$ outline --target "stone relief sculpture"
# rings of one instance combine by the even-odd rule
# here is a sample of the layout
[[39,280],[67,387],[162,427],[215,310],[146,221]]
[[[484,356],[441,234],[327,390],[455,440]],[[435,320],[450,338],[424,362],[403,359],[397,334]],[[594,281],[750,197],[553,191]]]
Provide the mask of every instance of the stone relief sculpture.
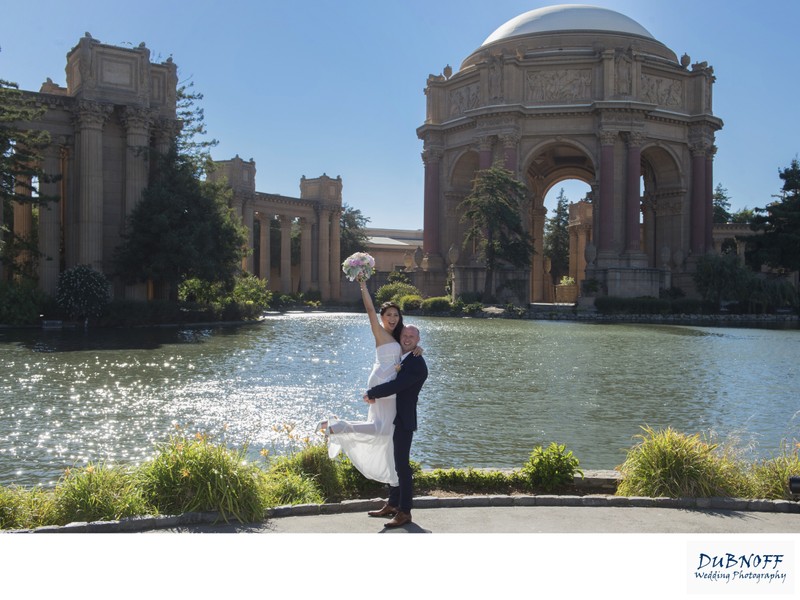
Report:
[[526,100],[534,102],[549,101],[559,101],[566,102],[584,100],[589,100],[591,96],[591,71],[587,69],[569,69],[562,71],[527,71],[526,76]]
[[625,96],[631,95],[631,77],[632,61],[627,54],[618,54],[615,60],[615,68],[616,94]]
[[480,105],[480,84],[476,83],[450,91],[449,104],[450,109],[449,113],[451,117],[459,116],[468,110],[476,108]]
[[503,101],[503,63],[502,56],[495,55],[490,58],[489,75],[489,91],[490,99],[494,101]]
[[677,107],[682,105],[683,101],[683,85],[680,81],[667,78],[655,77],[644,74],[641,77],[641,96],[643,100],[647,102],[664,106],[670,106]]

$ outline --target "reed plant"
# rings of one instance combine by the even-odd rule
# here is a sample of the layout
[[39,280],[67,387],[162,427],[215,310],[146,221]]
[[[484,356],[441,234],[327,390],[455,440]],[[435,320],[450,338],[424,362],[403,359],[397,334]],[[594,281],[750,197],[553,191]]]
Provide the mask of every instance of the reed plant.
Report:
[[792,498],[788,483],[790,476],[800,476],[800,444],[795,443],[794,447],[790,449],[785,441],[779,454],[752,464],[747,476],[750,487],[750,496],[757,498],[770,499],[783,499],[788,500]]
[[57,515],[53,491],[39,487],[27,488],[15,486],[0,487],[0,529],[29,529],[57,523]]
[[165,443],[160,446],[157,455],[139,469],[139,480],[145,499],[162,513],[173,514],[201,511],[217,511],[226,522],[231,515],[241,522],[251,522],[263,519],[267,504],[262,490],[264,483],[264,472],[257,464],[247,462],[245,457],[247,448],[239,450],[231,449],[222,444],[212,443],[208,435],[198,433],[193,439],[181,434],[175,434]]
[[307,476],[297,473],[284,471],[279,473],[271,473],[266,476],[261,489],[266,506],[277,506],[303,504],[322,504],[325,500],[315,481]]
[[326,445],[313,443],[305,440],[303,446],[289,454],[276,457],[269,464],[268,475],[273,478],[283,475],[298,475],[312,481],[325,501],[334,501],[342,498],[343,490],[336,462],[329,459]]
[[67,469],[57,484],[54,493],[54,500],[56,512],[56,523],[61,524],[84,521],[115,520],[126,517],[147,514],[152,510],[145,500],[132,472],[119,467],[115,468],[102,464],[97,465],[90,463],[85,467]]
[[622,478],[617,490],[617,496],[688,497],[742,496],[748,488],[746,473],[734,453],[716,443],[702,439],[698,434],[690,435],[679,432],[669,427],[659,431],[647,426],[642,426],[643,433],[636,436],[640,441],[629,450],[625,461],[619,468]]

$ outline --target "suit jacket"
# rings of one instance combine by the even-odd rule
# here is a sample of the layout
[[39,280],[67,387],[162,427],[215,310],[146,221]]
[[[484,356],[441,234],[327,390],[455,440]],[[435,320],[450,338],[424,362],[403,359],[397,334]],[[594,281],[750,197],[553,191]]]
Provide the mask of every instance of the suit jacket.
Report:
[[426,363],[422,356],[416,356],[409,354],[401,363],[401,369],[394,380],[370,388],[367,392],[368,398],[380,398],[396,394],[397,415],[394,421],[395,426],[414,432],[417,428],[417,404],[419,393],[428,375],[428,371]]

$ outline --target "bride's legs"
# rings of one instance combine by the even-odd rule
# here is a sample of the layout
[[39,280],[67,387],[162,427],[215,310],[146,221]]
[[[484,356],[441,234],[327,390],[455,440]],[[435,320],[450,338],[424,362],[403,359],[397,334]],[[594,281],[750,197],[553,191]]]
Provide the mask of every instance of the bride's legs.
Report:
[[370,435],[377,435],[381,432],[382,424],[381,420],[371,421],[354,422],[346,421],[334,421],[327,424],[329,434],[333,435],[343,433],[360,433]]

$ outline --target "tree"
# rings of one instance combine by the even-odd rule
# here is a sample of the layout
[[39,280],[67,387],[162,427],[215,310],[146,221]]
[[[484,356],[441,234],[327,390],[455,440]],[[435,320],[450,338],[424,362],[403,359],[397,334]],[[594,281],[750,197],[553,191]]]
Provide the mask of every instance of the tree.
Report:
[[493,296],[493,285],[494,273],[501,262],[506,262],[517,268],[530,266],[532,256],[534,251],[532,238],[522,225],[522,204],[525,199],[525,186],[513,177],[513,173],[496,165],[490,168],[478,171],[474,180],[472,192],[459,204],[459,210],[463,212],[462,220],[470,225],[464,239],[464,246],[474,241],[485,265],[486,271],[483,301]]
[[196,175],[200,177],[213,168],[213,162],[209,150],[218,144],[218,140],[214,139],[207,140],[202,138],[207,132],[204,120],[204,111],[198,104],[203,98],[203,94],[193,90],[194,82],[189,82],[178,87],[176,91],[176,110],[177,116],[181,123],[181,127],[176,137],[177,154],[184,157],[193,165]]
[[779,172],[779,176],[784,182],[781,193],[776,197],[780,199],[762,208],[755,208],[755,214],[751,222],[751,229],[762,233],[747,237],[748,246],[747,259],[749,264],[755,268],[766,265],[776,270],[789,272],[800,270],[800,162],[796,157],[788,167]]
[[175,147],[164,156],[155,157],[156,163],[152,169],[153,179],[129,217],[122,244],[115,254],[116,273],[129,283],[151,280],[165,287],[171,299],[177,298],[177,285],[186,278],[195,277],[209,282],[220,281],[232,286],[234,276],[239,272],[246,242],[245,231],[229,207],[230,191],[220,184],[198,180],[192,159],[178,154]]
[[747,224],[751,223],[753,218],[755,215],[754,210],[746,207],[738,211],[731,214],[730,221],[731,223],[742,224]]
[[568,200],[564,193],[565,189],[561,188],[557,200],[557,204],[554,215],[547,220],[545,228],[544,247],[544,255],[550,258],[551,264],[551,274],[553,282],[560,281],[563,276],[569,275],[569,213]]
[[713,212],[712,223],[726,223],[730,221],[731,215],[729,211],[730,207],[730,196],[728,196],[728,190],[718,183],[714,190],[712,198],[713,206]]
[[365,229],[370,220],[362,214],[360,210],[349,206],[344,202],[340,218],[340,227],[341,231],[340,240],[340,255],[343,259],[351,255],[356,252],[365,252],[369,238]]
[[45,111],[43,107],[37,106],[34,99],[19,90],[16,84],[0,79],[0,197],[2,204],[0,215],[0,255],[9,275],[29,273],[31,265],[22,263],[18,259],[21,253],[27,253],[30,257],[38,256],[35,237],[24,238],[14,234],[13,227],[8,226],[13,222],[13,205],[17,203],[36,206],[41,203],[57,200],[40,193],[39,184],[56,181],[59,177],[46,174],[42,169],[42,152],[50,142],[49,132],[27,128],[25,124],[34,122],[41,118]]

